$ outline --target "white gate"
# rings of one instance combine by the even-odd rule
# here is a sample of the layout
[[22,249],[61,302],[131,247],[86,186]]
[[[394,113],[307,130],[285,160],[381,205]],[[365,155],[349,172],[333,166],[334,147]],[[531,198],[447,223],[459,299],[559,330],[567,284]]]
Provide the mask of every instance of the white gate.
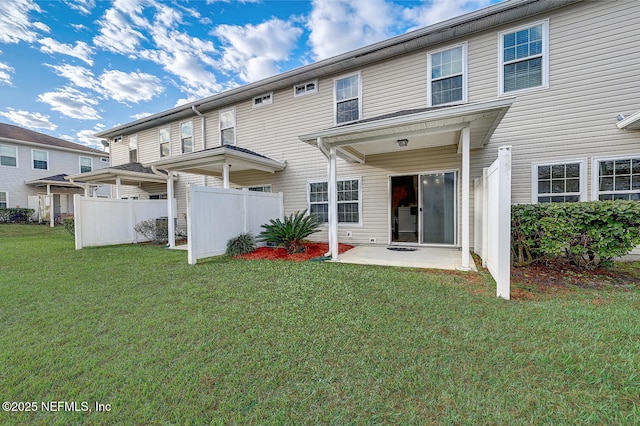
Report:
[[270,219],[283,218],[283,193],[267,193],[242,190],[213,188],[191,185],[187,194],[187,210],[188,258],[189,264],[195,264],[198,259],[220,255],[225,253],[228,240],[235,237],[244,232],[249,232],[256,235],[262,230],[260,225],[268,223]]
[[474,216],[476,231],[476,238],[481,237],[475,241],[474,247],[495,280],[497,285],[496,295],[506,299],[510,299],[510,272],[511,216],[511,146],[499,147],[498,157],[490,167],[483,170],[483,180],[476,180],[476,212]]

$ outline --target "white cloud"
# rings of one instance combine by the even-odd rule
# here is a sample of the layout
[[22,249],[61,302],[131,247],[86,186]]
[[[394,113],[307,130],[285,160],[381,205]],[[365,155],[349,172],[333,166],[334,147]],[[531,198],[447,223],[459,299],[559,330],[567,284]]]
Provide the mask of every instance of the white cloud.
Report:
[[135,53],[139,45],[145,38],[141,32],[132,28],[132,25],[122,13],[115,9],[108,9],[100,22],[99,35],[94,38],[93,42],[96,46],[115,53],[126,54],[131,54]]
[[35,129],[55,130],[57,126],[49,121],[49,116],[36,112],[30,112],[22,110],[16,110],[12,108],[8,108],[8,111],[4,112],[0,112],[0,114],[20,126]]
[[300,28],[295,27],[292,23],[273,18],[257,25],[248,24],[244,26],[222,25],[216,27],[213,33],[223,41],[224,49],[222,63],[225,69],[239,74],[241,79],[248,83],[277,74],[281,70],[276,62],[287,60],[302,32]]
[[82,41],[77,41],[75,46],[61,43],[51,38],[47,37],[37,41],[42,45],[40,49],[42,52],[52,54],[56,53],[71,56],[79,59],[91,66],[93,65],[93,61],[91,58],[93,51],[88,45],[88,44]]
[[426,26],[443,21],[447,19],[467,13],[490,5],[493,1],[489,0],[423,0],[423,5],[404,9],[403,12],[404,19],[415,24],[416,28]]
[[115,70],[111,70],[103,73],[100,77],[100,83],[105,94],[116,101],[123,103],[132,102],[137,103],[141,101],[149,101],[164,90],[160,82],[159,78],[150,74],[138,72],[127,73]]
[[96,127],[93,129],[87,129],[78,131],[75,138],[69,140],[74,140],[82,144],[90,147],[96,149],[102,150],[105,148],[102,144],[102,139],[96,137],[93,135],[101,130]]
[[0,85],[7,85],[11,86],[12,85],[11,78],[11,73],[15,72],[14,71],[12,67],[5,63],[0,62]]
[[93,8],[95,8],[96,4],[94,0],[73,0],[75,1],[66,0],[65,2],[71,9],[78,10],[81,14],[88,15],[90,14]]
[[141,113],[135,114],[130,116],[130,118],[133,118],[134,120],[138,120],[146,117],[152,115],[152,113],[147,112],[143,112]]
[[56,65],[44,64],[47,66],[54,69],[59,76],[69,79],[72,84],[77,87],[90,89],[96,91],[100,90],[99,82],[95,79],[94,75],[90,69],[81,66],[67,65],[69,64]]
[[76,89],[70,87],[66,87],[56,91],[48,92],[38,95],[38,100],[51,106],[52,110],[55,110],[68,117],[77,119],[88,120],[94,120],[102,118],[94,107],[98,105],[98,101],[92,98]]
[[309,41],[316,59],[322,59],[352,50],[387,38],[391,36],[400,23],[401,10],[396,6],[383,0],[313,0],[313,9],[308,19],[307,26],[310,32]]
[[40,22],[31,22],[29,16],[30,12],[41,12],[40,8],[36,3],[31,0],[14,0],[8,1],[4,0],[0,2],[0,42],[5,43],[19,43],[20,41],[31,42],[35,41],[38,35],[35,30],[49,32],[49,28],[44,24]]

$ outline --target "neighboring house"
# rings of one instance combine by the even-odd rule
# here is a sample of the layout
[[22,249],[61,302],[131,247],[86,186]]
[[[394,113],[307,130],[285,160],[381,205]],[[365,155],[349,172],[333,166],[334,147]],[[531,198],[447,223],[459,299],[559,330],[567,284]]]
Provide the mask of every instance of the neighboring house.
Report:
[[[330,220],[329,196],[336,195],[338,240],[354,244],[408,244],[468,248],[473,245],[474,182],[496,158],[499,146],[512,146],[512,203],[527,203],[614,199],[640,200],[640,89],[640,1],[517,0],[503,2],[483,9],[141,119],[97,134],[109,141],[112,166],[138,162],[151,169],[134,186],[121,187],[119,196],[166,197],[167,185],[157,182],[158,169],[176,172],[175,195],[178,205],[178,227],[185,229],[186,189],[188,184],[283,192],[285,213],[307,209],[324,223]],[[314,238],[327,241],[329,225]],[[334,193],[328,182],[337,179]],[[618,113],[629,117],[617,121]]]
[[[0,123],[0,207],[21,208],[34,208],[37,219],[50,221],[73,213],[73,194],[86,192],[84,185],[70,182],[65,176],[109,167],[109,153],[12,125]],[[90,188],[92,195],[109,196],[111,189],[107,186],[100,188],[94,186]],[[49,214],[53,205],[53,219]]]

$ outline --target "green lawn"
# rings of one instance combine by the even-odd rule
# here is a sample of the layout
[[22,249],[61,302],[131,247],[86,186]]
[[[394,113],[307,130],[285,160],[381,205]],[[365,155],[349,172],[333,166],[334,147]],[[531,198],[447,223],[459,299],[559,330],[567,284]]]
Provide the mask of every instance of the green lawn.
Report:
[[[37,413],[0,412],[0,424],[341,424],[505,424],[546,423],[639,424],[640,416],[640,290],[577,290],[560,298],[521,302],[499,300],[487,275],[428,272],[406,269],[310,262],[300,263],[214,259],[189,267],[186,252],[134,245],[74,250],[72,238],[64,229],[21,225],[0,225],[0,400],[37,402]],[[109,404],[110,412],[42,411],[42,401],[76,402],[79,411],[83,402]]]

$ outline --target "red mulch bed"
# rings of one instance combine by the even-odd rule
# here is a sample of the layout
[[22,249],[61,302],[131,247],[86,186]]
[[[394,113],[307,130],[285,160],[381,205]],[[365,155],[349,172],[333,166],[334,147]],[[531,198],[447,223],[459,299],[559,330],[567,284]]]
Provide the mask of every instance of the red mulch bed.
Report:
[[[238,256],[235,258],[250,260],[262,259],[275,260],[307,261],[307,260],[324,256],[328,249],[328,243],[305,243],[306,252],[302,253],[292,254],[287,253],[287,250],[283,248],[278,248],[262,247],[257,249],[250,253]],[[342,253],[351,249],[353,246],[345,244],[339,244],[339,253]]]

